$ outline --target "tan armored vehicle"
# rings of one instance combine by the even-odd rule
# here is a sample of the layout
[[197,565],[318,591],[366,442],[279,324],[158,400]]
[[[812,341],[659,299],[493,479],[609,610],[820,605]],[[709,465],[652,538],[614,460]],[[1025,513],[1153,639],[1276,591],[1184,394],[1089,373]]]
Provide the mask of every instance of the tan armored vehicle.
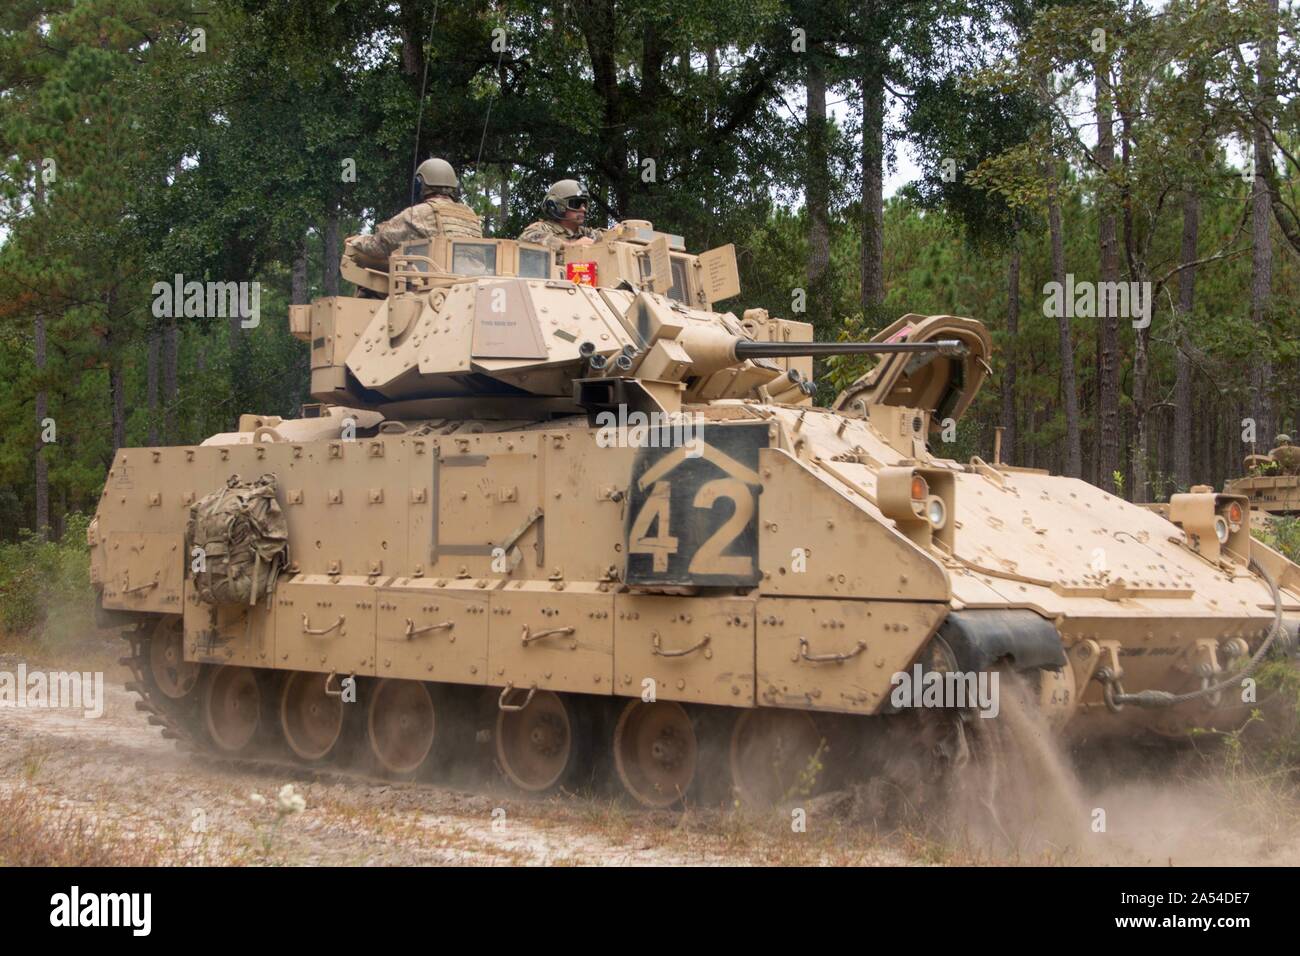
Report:
[[1293,445],[1288,435],[1277,435],[1275,447],[1266,455],[1250,455],[1245,460],[1245,476],[1226,483],[1225,492],[1248,496],[1252,508],[1266,516],[1300,516],[1300,447]]
[[[895,691],[904,675],[1018,671],[1034,686],[1056,725],[1087,734],[1147,728],[1169,734],[1242,717],[1233,671],[1291,643],[1300,611],[1300,569],[1249,537],[1244,496],[1203,492],[1175,497],[1169,520],[1073,479],[943,454],[942,423],[965,412],[988,373],[992,340],[977,320],[907,314],[866,344],[811,343],[811,326],[756,311],[718,311],[740,291],[731,247],[696,255],[646,222],[624,222],[594,246],[567,247],[567,263],[543,247],[506,240],[436,239],[407,244],[384,271],[352,268],[349,277],[376,298],[330,297],[290,310],[292,331],[311,346],[311,404],[297,421],[244,414],[239,429],[192,447],[122,449],[114,460],[91,533],[94,579],[106,617],[129,624],[141,706],[167,734],[226,757],[334,764],[345,760],[394,775],[422,773],[477,743],[516,787],[539,793],[574,781],[590,761],[606,758],[627,791],[646,806],[672,806],[719,774],[746,801],[779,800],[816,784],[809,768],[870,775],[869,747],[877,730],[926,724]],[[842,352],[872,352],[880,360],[827,409],[811,404],[812,358]],[[961,746],[961,715],[946,709],[945,746]]]

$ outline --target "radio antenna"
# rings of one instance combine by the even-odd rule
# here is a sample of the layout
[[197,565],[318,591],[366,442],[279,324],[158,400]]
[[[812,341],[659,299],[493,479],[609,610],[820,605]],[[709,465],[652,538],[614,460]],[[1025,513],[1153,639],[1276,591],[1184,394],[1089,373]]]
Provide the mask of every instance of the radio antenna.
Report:
[[411,181],[411,206],[417,201],[415,179],[420,161],[420,136],[424,106],[430,55],[428,49],[432,43],[440,0],[435,0],[434,10],[425,51],[423,72],[420,91],[420,100],[417,115],[417,124],[415,133],[414,154]]

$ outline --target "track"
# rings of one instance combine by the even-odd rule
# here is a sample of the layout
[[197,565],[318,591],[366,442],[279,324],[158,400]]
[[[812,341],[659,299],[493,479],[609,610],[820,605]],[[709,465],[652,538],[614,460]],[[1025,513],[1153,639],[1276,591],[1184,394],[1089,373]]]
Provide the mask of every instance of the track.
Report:
[[[176,619],[164,618],[125,634],[132,652],[119,659],[133,674],[125,689],[139,696],[135,706],[175,746],[212,765],[312,779],[435,786],[450,782],[475,786],[502,778],[521,794],[582,793],[603,797],[622,792],[632,803],[653,810],[706,806],[766,808],[808,798],[839,782],[859,749],[851,736],[864,728],[864,719],[825,717],[800,711],[745,710],[525,691],[498,694],[496,689],[358,679],[356,704],[341,704],[325,675],[227,668],[184,662]],[[918,767],[909,766],[909,785],[919,784]]]
[[[1195,755],[1116,748],[1086,758],[1079,780],[1029,722],[997,729],[977,724],[970,758],[951,791],[957,801],[934,806],[901,825],[875,815],[882,794],[905,806],[907,794],[876,776],[828,784],[829,792],[793,803],[807,812],[807,832],[791,832],[791,808],[709,810],[693,800],[669,812],[650,810],[625,797],[610,800],[592,788],[540,797],[521,792],[492,767],[492,741],[477,742],[472,761],[447,773],[394,782],[356,764],[306,763],[280,750],[237,758],[208,753],[194,700],[178,705],[151,684],[149,632],[131,634],[132,692],[110,689],[107,715],[96,722],[50,710],[13,710],[0,723],[0,801],[24,799],[56,827],[69,815],[123,831],[117,863],[656,863],[808,863],[822,865],[901,863],[1091,862],[1153,864],[1274,864],[1300,861],[1300,808],[1275,775],[1260,780],[1225,771]],[[262,848],[249,792],[273,795],[288,780],[306,796],[309,812],[287,821],[269,853]],[[895,750],[894,781],[920,772],[915,736],[906,735],[911,748]],[[205,838],[190,832],[191,814],[201,808],[209,821]],[[1107,833],[1091,831],[1092,813],[1100,807],[1107,812]],[[1005,737],[1023,750],[983,759]],[[608,760],[606,794],[622,789]],[[824,762],[832,765],[844,754],[834,743]],[[183,755],[164,745],[154,730],[181,746]],[[138,856],[157,842],[161,857]],[[146,725],[132,707],[156,719]]]

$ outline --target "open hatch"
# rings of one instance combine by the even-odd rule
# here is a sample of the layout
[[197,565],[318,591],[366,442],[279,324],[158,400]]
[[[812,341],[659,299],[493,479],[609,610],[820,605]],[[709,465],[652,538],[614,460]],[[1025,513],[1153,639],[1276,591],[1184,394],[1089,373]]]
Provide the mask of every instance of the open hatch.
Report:
[[922,342],[938,340],[960,340],[967,348],[967,354],[959,357],[932,352],[888,354],[868,372],[839,394],[832,407],[837,411],[866,415],[868,405],[890,405],[912,408],[929,413],[931,432],[940,429],[946,418],[958,419],[969,406],[991,370],[988,363],[992,345],[989,333],[982,324],[972,319],[948,315],[927,316],[907,314],[871,338],[873,342]]

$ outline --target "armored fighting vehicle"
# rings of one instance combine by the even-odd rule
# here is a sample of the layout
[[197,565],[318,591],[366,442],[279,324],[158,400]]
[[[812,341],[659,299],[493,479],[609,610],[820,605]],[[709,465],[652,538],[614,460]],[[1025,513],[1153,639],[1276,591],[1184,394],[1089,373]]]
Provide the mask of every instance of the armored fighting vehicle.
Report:
[[[198,446],[119,450],[90,531],[93,579],[105,618],[126,625],[141,707],[166,734],[212,754],[420,775],[475,747],[515,786],[534,793],[565,786],[600,759],[637,802],[659,808],[688,799],[708,776],[749,802],[775,801],[815,784],[809,767],[869,774],[855,741],[914,720],[916,699],[894,695],[903,675],[1016,672],[1034,689],[1053,725],[1074,733],[1179,733],[1244,717],[1233,683],[1266,654],[1292,644],[1300,609],[1300,569],[1249,536],[1245,496],[1201,491],[1175,497],[1168,520],[1079,481],[982,459],[945,458],[942,425],[963,415],[991,370],[991,335],[976,319],[907,314],[866,343],[813,343],[811,326],[757,310],[722,311],[740,290],[732,247],[691,255],[680,238],[630,220],[594,243],[561,250],[501,239],[408,242],[383,268],[347,267],[358,292],[290,308],[291,331],[310,345],[312,399],[297,420],[252,414]],[[856,351],[878,360],[827,408],[813,406],[813,358]]]
[[1229,481],[1224,488],[1226,492],[1248,496],[1252,509],[1262,516],[1300,516],[1300,448],[1292,444],[1289,435],[1278,435],[1276,446],[1265,455],[1250,455],[1244,460],[1245,472],[1242,477]]

